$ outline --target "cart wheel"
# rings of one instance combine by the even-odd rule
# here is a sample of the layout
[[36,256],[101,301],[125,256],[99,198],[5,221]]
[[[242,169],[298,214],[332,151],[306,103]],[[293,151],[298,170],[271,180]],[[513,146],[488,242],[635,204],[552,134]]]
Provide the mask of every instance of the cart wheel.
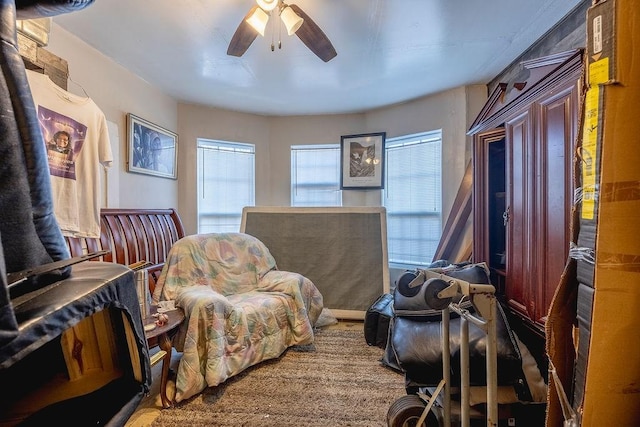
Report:
[[407,271],[400,276],[396,284],[398,292],[405,297],[413,297],[417,295],[420,291],[421,286],[417,286],[411,287],[409,286],[413,280],[417,278],[419,274],[415,272],[411,271]]
[[449,286],[449,283],[441,279],[435,278],[427,281],[424,295],[426,304],[430,307],[435,310],[443,310],[448,307],[452,299],[453,298],[448,298],[440,299],[437,294]]
[[418,426],[418,422],[426,406],[425,402],[416,395],[407,395],[401,397],[394,402],[390,407],[387,414],[387,423],[388,427],[438,427],[439,423],[435,414],[431,410],[427,416],[425,422]]

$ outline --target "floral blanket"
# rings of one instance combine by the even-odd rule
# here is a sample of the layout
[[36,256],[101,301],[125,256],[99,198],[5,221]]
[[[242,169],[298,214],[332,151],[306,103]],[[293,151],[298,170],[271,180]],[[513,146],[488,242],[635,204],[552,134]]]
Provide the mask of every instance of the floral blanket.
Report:
[[264,244],[252,236],[241,233],[217,233],[187,236],[175,243],[170,252],[154,292],[154,300],[175,300],[177,306],[184,310],[186,318],[174,341],[174,347],[183,353],[178,369],[176,383],[176,402],[184,400],[200,392],[208,386],[215,386],[260,361],[279,357],[288,346],[312,343],[314,339],[313,326],[324,308],[322,295],[311,281],[300,274],[277,270],[276,262]]

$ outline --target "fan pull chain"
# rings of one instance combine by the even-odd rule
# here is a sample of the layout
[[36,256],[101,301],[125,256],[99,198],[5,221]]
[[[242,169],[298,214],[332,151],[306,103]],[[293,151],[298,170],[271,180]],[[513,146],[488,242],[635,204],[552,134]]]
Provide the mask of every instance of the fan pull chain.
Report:
[[[273,28],[275,19],[271,19],[272,30],[271,33],[272,37],[271,38],[271,49],[272,53],[275,49],[274,44],[274,36],[275,32]],[[274,15],[273,11],[269,13],[272,17]]]
[[[282,47],[282,20],[280,19],[278,19],[278,31],[279,35],[278,42],[278,49],[281,49]],[[280,13],[281,15],[281,12]]]

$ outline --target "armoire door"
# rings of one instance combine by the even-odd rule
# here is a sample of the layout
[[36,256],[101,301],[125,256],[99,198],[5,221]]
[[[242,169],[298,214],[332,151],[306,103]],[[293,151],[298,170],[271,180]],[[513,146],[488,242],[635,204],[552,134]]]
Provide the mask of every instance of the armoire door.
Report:
[[567,261],[571,241],[570,226],[571,208],[574,203],[573,178],[573,163],[575,142],[577,131],[577,113],[579,106],[578,84],[571,82],[536,104],[538,121],[536,162],[536,213],[534,227],[537,232],[536,245],[533,260],[542,260],[537,266],[535,300],[539,302],[533,313],[532,319],[537,323],[543,325],[554,294]]
[[532,110],[528,109],[505,122],[506,141],[507,209],[506,223],[507,239],[506,290],[505,294],[510,307],[528,318],[532,320],[536,304],[535,296],[536,290],[533,278],[535,267],[532,256],[536,243],[536,234],[533,225],[535,221],[534,184],[534,163],[535,144],[531,114]]
[[507,161],[507,238],[506,295],[508,304],[542,329],[555,290],[567,261],[570,243],[570,217],[573,194],[572,164],[574,139],[576,132],[577,86],[574,82],[544,97],[519,114],[505,122]]

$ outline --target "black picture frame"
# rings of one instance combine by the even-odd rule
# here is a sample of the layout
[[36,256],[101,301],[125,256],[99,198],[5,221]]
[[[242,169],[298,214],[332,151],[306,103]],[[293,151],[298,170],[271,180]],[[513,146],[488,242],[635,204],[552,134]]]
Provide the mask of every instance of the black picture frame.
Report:
[[340,189],[347,189],[366,190],[373,189],[384,189],[385,151],[386,132],[373,133],[349,135],[341,136],[341,174]]
[[178,135],[168,130],[130,113],[127,116],[128,138],[128,172],[144,174],[173,179],[177,179],[177,155]]

